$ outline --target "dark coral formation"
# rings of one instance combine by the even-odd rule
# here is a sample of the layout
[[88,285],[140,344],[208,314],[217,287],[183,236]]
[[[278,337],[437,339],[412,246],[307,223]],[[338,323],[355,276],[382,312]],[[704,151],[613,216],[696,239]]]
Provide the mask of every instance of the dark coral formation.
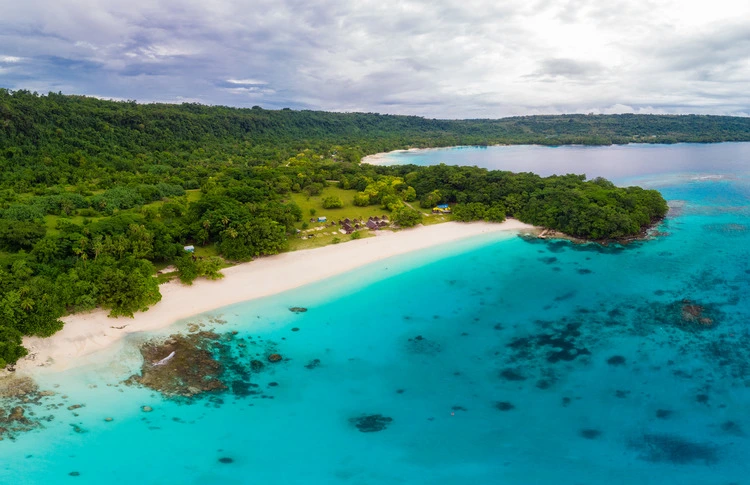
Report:
[[523,381],[527,379],[519,370],[511,368],[507,368],[500,371],[499,376],[502,379],[509,381]]
[[546,360],[550,363],[556,363],[562,361],[572,361],[581,356],[592,354],[586,347],[577,345],[578,338],[583,334],[580,332],[581,323],[569,323],[551,333],[541,333],[527,337],[520,337],[511,341],[508,345],[518,355],[530,355],[536,352],[539,348],[546,347]]
[[660,304],[658,303],[651,305],[653,316],[653,324],[672,326],[687,331],[700,331],[715,328],[720,321],[723,315],[715,304],[700,304],[688,299],[684,299],[667,304]]
[[596,439],[600,437],[602,433],[600,430],[587,428],[588,429],[582,429],[579,431],[579,435],[584,438],[587,439],[592,440]]
[[639,452],[639,458],[650,462],[662,462],[680,465],[692,464],[702,462],[707,465],[711,465],[717,463],[719,459],[719,453],[717,448],[714,444],[693,442],[678,436],[665,434],[644,434],[641,438],[631,441],[630,447]]
[[258,396],[265,398],[271,398],[258,389],[259,385],[250,381],[252,376],[265,370],[266,364],[254,357],[265,354],[270,362],[280,362],[282,358],[273,345],[260,339],[238,337],[236,332],[228,332],[222,335],[212,332],[199,332],[187,335],[173,335],[164,340],[154,340],[144,343],[140,349],[144,360],[140,375],[133,375],[125,383],[131,385],[140,385],[156,390],[168,397],[179,399],[187,399],[204,396],[212,396],[210,405],[218,406],[223,402],[215,395],[230,392],[237,397]]
[[607,363],[611,366],[620,366],[625,365],[626,361],[625,357],[619,355],[615,355],[607,359]]
[[36,415],[36,412],[31,410],[41,407],[44,402],[56,393],[49,391],[40,391],[34,381],[27,377],[17,377],[13,375],[0,376],[0,441],[4,439],[14,439],[20,434],[34,429],[41,426],[43,422],[54,419],[52,415],[41,417]]
[[740,424],[735,421],[729,420],[721,423],[720,429],[725,433],[732,436],[742,437],[745,436],[744,430],[742,428]]
[[[166,395],[188,397],[207,392],[222,391],[228,387],[220,380],[224,370],[222,365],[214,356],[212,351],[213,343],[218,341],[221,336],[212,332],[200,332],[189,335],[173,335],[164,341],[150,341],[142,345],[140,350],[144,360],[141,370],[141,375],[133,375],[126,382],[132,384],[138,384],[158,391]],[[174,356],[161,365],[158,364],[170,355]]]
[[38,424],[26,417],[24,408],[20,406],[16,406],[8,410],[0,409],[0,440],[5,435],[14,436],[19,433],[31,430],[38,425]]
[[380,414],[375,414],[371,415],[363,415],[359,417],[351,418],[349,421],[361,432],[378,432],[386,429],[393,420],[392,418],[384,416]]
[[657,409],[656,413],[655,414],[658,419],[667,419],[671,417],[673,413],[673,411],[672,410],[662,409]]
[[495,408],[501,411],[509,411],[516,408],[515,407],[512,403],[511,403],[507,401],[500,401],[495,404]]
[[434,355],[442,351],[442,349],[440,344],[426,338],[421,335],[417,335],[416,337],[408,339],[407,346],[407,353],[413,354]]

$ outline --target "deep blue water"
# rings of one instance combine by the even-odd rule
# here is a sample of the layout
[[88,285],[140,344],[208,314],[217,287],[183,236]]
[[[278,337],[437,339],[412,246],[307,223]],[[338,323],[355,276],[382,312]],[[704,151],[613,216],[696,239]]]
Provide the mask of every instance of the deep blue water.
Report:
[[[377,263],[356,272],[270,298],[237,305],[183,322],[166,333],[185,330],[188,323],[202,322],[222,333],[238,331],[231,344],[239,354],[261,357],[276,350],[289,359],[252,376],[260,394],[240,398],[230,393],[188,404],[166,400],[151,391],[118,384],[140,366],[136,345],[151,335],[139,335],[120,349],[116,362],[42,377],[41,387],[58,392],[33,410],[38,416],[55,415],[43,428],[0,443],[0,484],[94,483],[183,484],[385,484],[711,484],[750,483],[750,331],[750,175],[742,168],[750,159],[747,144],[627,147],[634,163],[658,149],[699,150],[703,165],[610,177],[658,188],[675,208],[655,240],[624,247],[575,246],[565,242],[528,241],[511,234],[485,236]],[[350,420],[375,413],[392,419],[382,431],[361,433]],[[620,147],[597,148],[597,160],[614,152],[612,164],[627,163]],[[560,148],[573,167],[588,148]],[[291,306],[307,306],[307,313],[290,313]],[[65,408],[78,402],[86,407],[70,411]],[[153,413],[141,412],[142,405],[153,406]],[[470,150],[464,162],[473,164]]]

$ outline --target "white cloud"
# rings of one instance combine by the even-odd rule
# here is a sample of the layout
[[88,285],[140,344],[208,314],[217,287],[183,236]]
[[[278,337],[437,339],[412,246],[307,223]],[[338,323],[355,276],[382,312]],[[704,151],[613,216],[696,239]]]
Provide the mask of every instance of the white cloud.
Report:
[[359,0],[355,2],[344,0],[254,0],[252,8],[240,0],[215,0],[211,2],[159,0],[104,1],[95,9],[47,0],[28,0],[5,12],[0,22],[4,48],[22,57],[0,56],[0,63],[18,65],[0,72],[0,85],[25,89],[32,78],[35,86],[78,93],[104,93],[114,98],[175,101],[185,98],[215,104],[252,105],[260,98],[267,107],[291,106],[344,111],[358,110],[445,117],[494,117],[517,114],[583,112],[696,112],[743,114],[750,110],[750,2],[662,0],[503,0]]
[[269,84],[265,81],[253,79],[227,79],[227,81],[226,82],[231,84],[238,85],[264,85]]

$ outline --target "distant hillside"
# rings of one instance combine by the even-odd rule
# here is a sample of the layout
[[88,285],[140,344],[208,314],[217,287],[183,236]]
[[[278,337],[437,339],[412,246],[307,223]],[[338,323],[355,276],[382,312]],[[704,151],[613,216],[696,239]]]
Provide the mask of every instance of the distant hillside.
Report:
[[750,118],[686,115],[569,115],[516,117],[493,120],[438,120],[409,116],[309,111],[245,109],[187,104],[139,104],[133,101],[119,102],[51,93],[43,96],[28,92],[0,90],[0,185],[25,191],[33,187],[76,183],[95,179],[101,188],[128,181],[126,175],[156,170],[160,173],[185,176],[185,169],[197,170],[197,163],[207,170],[189,178],[200,178],[220,165],[239,158],[245,165],[282,162],[306,149],[312,149],[338,160],[357,162],[363,155],[403,148],[461,145],[518,144],[619,144],[633,142],[660,143],[693,142],[750,141]]
[[15,145],[31,151],[62,145],[71,148],[101,150],[101,142],[135,151],[173,148],[187,143],[248,140],[256,142],[303,140],[341,144],[357,144],[366,152],[410,146],[428,146],[458,144],[619,144],[631,142],[669,143],[683,142],[750,141],[750,118],[689,115],[565,115],[514,117],[495,120],[437,120],[411,116],[382,115],[370,113],[338,113],[314,111],[247,109],[191,104],[139,104],[135,102],[115,102],[80,96],[69,96],[51,93],[43,97],[26,91],[11,91],[0,89],[0,145],[4,148]]

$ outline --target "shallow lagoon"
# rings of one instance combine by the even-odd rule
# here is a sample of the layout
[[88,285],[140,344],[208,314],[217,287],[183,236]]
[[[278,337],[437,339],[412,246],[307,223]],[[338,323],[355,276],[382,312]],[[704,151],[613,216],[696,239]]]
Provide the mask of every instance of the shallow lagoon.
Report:
[[[140,366],[136,345],[148,336],[138,336],[119,349],[116,362],[42,377],[42,387],[58,392],[33,411],[39,416],[55,415],[43,428],[0,443],[0,483],[37,484],[50,483],[239,484],[277,481],[282,483],[569,484],[623,483],[710,484],[747,483],[750,451],[750,331],[750,178],[740,167],[748,161],[743,144],[701,145],[700,149],[740,147],[737,157],[701,155],[708,168],[615,177],[619,183],[635,181],[661,190],[676,208],[655,240],[624,247],[573,246],[565,242],[527,241],[515,236],[491,235],[388,260],[319,284],[190,319],[175,328],[200,321],[226,335],[238,331],[227,344],[245,360],[278,351],[287,359],[251,376],[255,394],[242,397],[229,393],[188,403],[165,400],[151,391],[118,384]],[[361,432],[350,419],[377,413],[392,419],[381,432]],[[712,325],[684,325],[684,299],[701,306]],[[290,313],[291,306],[307,307],[307,313]]]
[[379,155],[372,162],[380,164],[401,164],[432,165],[440,163],[451,165],[474,165],[484,168],[517,172],[532,172],[544,176],[569,173],[586,174],[590,179],[599,176],[615,180],[622,180],[632,177],[648,175],[687,173],[740,172],[747,169],[750,158],[750,143],[689,144],[682,143],[670,145],[637,144],[606,146],[584,146],[576,145],[555,147],[537,146],[464,146],[434,149],[399,151]]

